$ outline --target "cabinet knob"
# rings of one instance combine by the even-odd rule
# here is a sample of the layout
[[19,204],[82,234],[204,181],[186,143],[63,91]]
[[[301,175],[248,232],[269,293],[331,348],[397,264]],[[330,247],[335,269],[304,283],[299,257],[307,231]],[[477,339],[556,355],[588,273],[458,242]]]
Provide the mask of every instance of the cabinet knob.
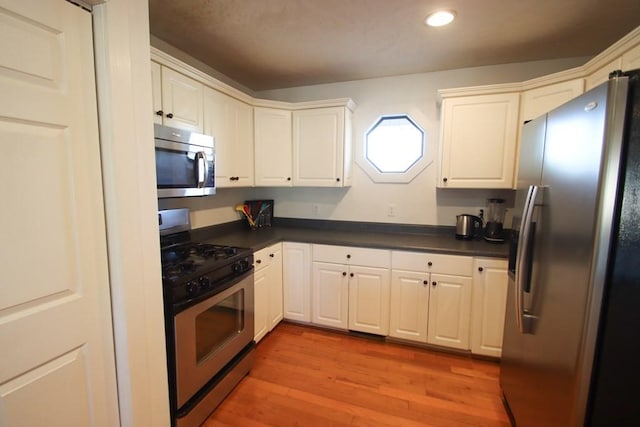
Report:
[[346,256],[347,259],[350,259],[351,257],[350,253],[349,255],[348,253]]
[[268,255],[270,256],[268,257],[274,258],[275,255],[272,253]]
[[168,113],[166,116],[167,118],[172,119],[174,117],[173,113]]
[[354,273],[350,273],[350,277],[354,277]]
[[424,280],[423,283],[424,285],[428,285],[429,281],[428,283],[428,280]]
[[436,286],[437,284],[436,280],[435,282],[434,280],[432,283],[432,286]]
[[443,179],[443,183],[444,181],[446,183],[448,180],[447,176],[446,178],[445,176]]
[[342,275],[345,276],[348,274],[345,272],[343,272]]
[[239,177],[235,176],[233,176],[229,178],[229,180],[234,181],[238,181],[239,179]]
[[427,264],[430,268],[433,264],[430,260]]
[[159,116],[163,116],[164,112],[161,110],[157,110],[155,114]]
[[261,264],[261,260],[259,259],[257,259],[256,262],[256,264]]
[[478,267],[478,271],[481,272],[483,272],[484,268],[483,270],[483,267]]
[[339,182],[340,182],[340,178],[336,178],[336,181]]

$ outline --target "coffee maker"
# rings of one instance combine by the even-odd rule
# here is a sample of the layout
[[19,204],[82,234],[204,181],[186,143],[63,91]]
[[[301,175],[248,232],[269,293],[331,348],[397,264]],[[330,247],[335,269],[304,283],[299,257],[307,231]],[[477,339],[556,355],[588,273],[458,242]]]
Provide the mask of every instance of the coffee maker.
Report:
[[500,243],[505,241],[505,233],[503,229],[503,225],[505,217],[506,208],[505,207],[505,200],[498,198],[492,198],[488,200],[486,215],[485,218],[484,240],[491,242],[496,242]]

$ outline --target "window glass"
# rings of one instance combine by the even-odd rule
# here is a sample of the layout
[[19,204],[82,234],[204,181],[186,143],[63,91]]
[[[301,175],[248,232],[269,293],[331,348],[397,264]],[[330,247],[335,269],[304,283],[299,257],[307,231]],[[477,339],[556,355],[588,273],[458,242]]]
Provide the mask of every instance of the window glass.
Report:
[[366,134],[365,143],[365,158],[381,173],[405,173],[424,156],[424,131],[406,115],[398,116],[383,116],[376,122]]

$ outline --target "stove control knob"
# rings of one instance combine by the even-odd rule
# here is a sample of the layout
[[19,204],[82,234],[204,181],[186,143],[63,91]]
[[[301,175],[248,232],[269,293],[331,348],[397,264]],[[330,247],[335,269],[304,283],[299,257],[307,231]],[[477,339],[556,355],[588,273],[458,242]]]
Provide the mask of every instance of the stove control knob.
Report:
[[200,276],[199,283],[200,287],[202,290],[206,290],[210,289],[211,285],[209,278],[205,276],[201,277]]
[[191,281],[187,283],[186,288],[187,293],[189,296],[193,296],[196,295],[199,290],[200,286],[199,285],[196,281]]
[[233,271],[237,273],[240,273],[245,271],[247,267],[247,261],[245,260],[241,260],[236,262],[233,264]]

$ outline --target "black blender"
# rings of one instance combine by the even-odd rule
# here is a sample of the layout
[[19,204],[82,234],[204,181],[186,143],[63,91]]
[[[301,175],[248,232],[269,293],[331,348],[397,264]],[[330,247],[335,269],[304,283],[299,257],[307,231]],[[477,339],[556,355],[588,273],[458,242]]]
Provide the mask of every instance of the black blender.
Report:
[[501,243],[505,241],[505,233],[503,229],[503,225],[506,211],[504,199],[497,198],[488,199],[487,210],[485,216],[485,220],[484,239],[487,241]]

